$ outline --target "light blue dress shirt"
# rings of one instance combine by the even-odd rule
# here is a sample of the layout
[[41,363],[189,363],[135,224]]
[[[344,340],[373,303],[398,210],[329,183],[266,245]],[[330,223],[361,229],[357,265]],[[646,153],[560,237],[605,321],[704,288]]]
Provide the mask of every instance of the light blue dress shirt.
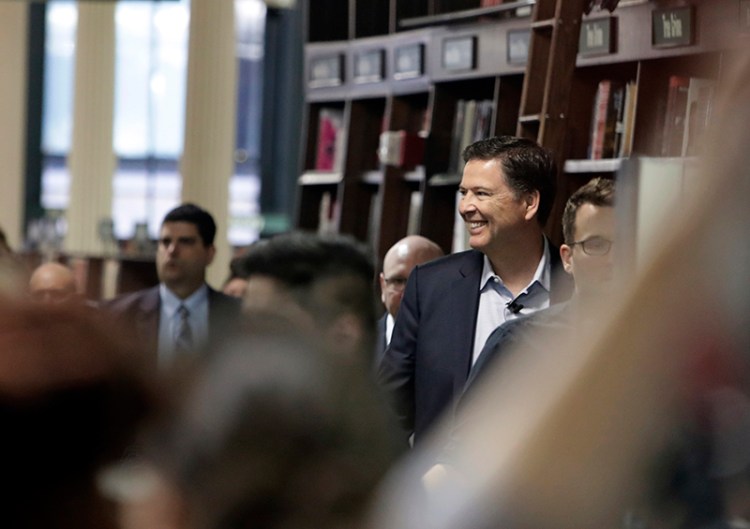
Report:
[[163,284],[160,284],[160,296],[161,304],[159,326],[159,366],[165,366],[172,362],[175,342],[180,322],[178,311],[180,304],[184,304],[189,312],[188,320],[191,328],[193,339],[193,344],[196,349],[201,349],[207,344],[208,336],[208,288],[205,284],[184,300],[180,299]]
[[[504,284],[501,278],[494,273],[489,259],[485,254],[483,270],[479,286],[480,290],[480,296],[472,358],[472,366],[479,355],[487,339],[494,329],[506,321],[549,307],[550,303],[550,297],[551,263],[549,245],[545,237],[543,254],[531,281],[519,295],[514,297],[508,288]],[[507,307],[512,301],[523,306],[521,310],[515,313]]]

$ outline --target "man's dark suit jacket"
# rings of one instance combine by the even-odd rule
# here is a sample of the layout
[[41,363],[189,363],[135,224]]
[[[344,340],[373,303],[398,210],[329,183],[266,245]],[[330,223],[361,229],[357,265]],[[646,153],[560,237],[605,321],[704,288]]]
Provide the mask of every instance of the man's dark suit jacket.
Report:
[[[158,284],[157,286],[123,295],[112,300],[106,302],[101,306],[113,315],[115,319],[133,332],[134,336],[153,357],[155,362],[157,358],[161,303]],[[209,347],[214,347],[224,338],[235,331],[239,321],[241,303],[239,299],[228,296],[209,287],[208,292],[208,312],[209,316],[208,329],[208,341]]]
[[534,340],[534,333],[565,333],[572,325],[572,311],[570,307],[570,302],[564,302],[522,317],[508,321],[497,327],[490,335],[470,371],[462,396],[466,394],[470,389],[491,367],[501,357],[523,340]]
[[560,336],[569,332],[573,325],[575,309],[571,309],[571,302],[564,302],[519,318],[507,321],[499,326],[491,333],[470,372],[463,392],[458,399],[456,405],[456,414],[449,437],[437,459],[439,463],[452,464],[461,444],[465,431],[477,423],[486,422],[487,418],[483,412],[474,410],[472,414],[467,413],[466,408],[476,392],[477,382],[486,377],[496,363],[502,360],[511,351],[522,346],[528,349],[543,349],[546,353],[550,348],[547,339],[549,335]]
[[[416,442],[448,407],[452,407],[463,390],[471,365],[480,291],[479,286],[485,255],[475,249],[448,256],[417,266],[409,276],[390,344],[385,353],[378,378],[393,400],[399,420],[406,432],[414,432]],[[562,269],[558,249],[550,247],[552,277],[550,290],[551,304],[566,300],[572,293],[572,279]]]
[[374,355],[373,357],[375,373],[378,372],[383,359],[384,354],[387,347],[386,338],[386,325],[388,313],[387,311],[376,323],[376,335]]

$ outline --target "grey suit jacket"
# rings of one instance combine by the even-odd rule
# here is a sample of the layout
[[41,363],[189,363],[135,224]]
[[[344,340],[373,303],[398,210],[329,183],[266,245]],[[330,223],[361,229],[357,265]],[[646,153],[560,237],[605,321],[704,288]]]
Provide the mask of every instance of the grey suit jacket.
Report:
[[[133,333],[133,337],[141,343],[148,354],[156,361],[158,349],[158,336],[160,320],[161,304],[158,284],[157,286],[123,295],[102,304],[103,308],[111,313],[116,320]],[[239,299],[228,296],[209,287],[208,295],[209,311],[208,340],[210,348],[214,347],[223,339],[235,331],[239,322],[241,303]]]

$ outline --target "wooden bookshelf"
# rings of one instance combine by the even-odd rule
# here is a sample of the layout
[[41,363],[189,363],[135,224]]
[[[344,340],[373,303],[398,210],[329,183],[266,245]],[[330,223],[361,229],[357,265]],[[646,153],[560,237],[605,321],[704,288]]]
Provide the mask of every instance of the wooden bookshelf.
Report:
[[[452,250],[457,188],[461,168],[451,167],[451,145],[460,101],[492,101],[491,134],[518,134],[533,138],[555,151],[560,169],[557,201],[547,231],[555,244],[561,242],[560,217],[563,203],[574,190],[595,175],[615,177],[622,164],[618,150],[612,159],[588,160],[596,88],[604,80],[637,86],[632,133],[632,155],[659,156],[663,139],[669,77],[675,75],[719,81],[734,51],[750,45],[750,28],[741,27],[737,0],[693,0],[689,2],[622,0],[614,13],[595,11],[583,17],[580,13],[582,2],[564,2],[558,11],[557,0],[522,0],[489,7],[480,0],[326,0],[315,2],[308,18],[308,43],[305,50],[306,112],[297,203],[297,228],[321,230],[321,203],[331,211],[322,229],[350,233],[371,244],[380,258],[392,243],[414,229],[437,242],[447,253]],[[315,159],[321,110],[336,107],[344,117],[340,170],[316,172]],[[381,132],[422,136],[425,145],[421,163],[403,167],[378,160]],[[683,42],[666,42],[652,30],[662,11],[687,7],[692,31]],[[577,23],[585,30],[569,29]]]

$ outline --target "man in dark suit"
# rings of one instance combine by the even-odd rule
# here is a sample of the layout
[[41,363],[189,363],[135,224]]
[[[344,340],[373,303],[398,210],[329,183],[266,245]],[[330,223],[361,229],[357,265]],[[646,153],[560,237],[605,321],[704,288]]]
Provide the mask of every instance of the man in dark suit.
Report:
[[124,295],[104,304],[119,320],[132,329],[133,336],[153,352],[161,366],[168,366],[180,355],[186,357],[209,346],[214,347],[217,341],[233,331],[240,314],[241,300],[224,295],[208,286],[205,280],[206,269],[211,263],[215,254],[214,241],[216,226],[211,214],[194,204],[183,204],[170,211],[163,220],[158,243],[156,263],[160,284],[154,287]]
[[569,331],[576,323],[583,324],[585,319],[597,315],[602,308],[600,303],[613,292],[613,261],[611,249],[615,235],[614,202],[615,185],[611,179],[595,178],[574,192],[568,200],[563,215],[563,229],[565,242],[559,249],[565,271],[574,278],[575,287],[573,295],[569,301],[531,315],[507,322],[492,332],[471,371],[466,384],[465,393],[495,361],[519,342],[529,342],[527,335],[535,333],[561,334]]
[[614,278],[613,244],[615,239],[615,218],[614,205],[615,185],[612,179],[594,178],[571,195],[565,206],[562,221],[565,243],[560,246],[560,255],[565,271],[574,278],[575,288],[570,300],[532,314],[506,322],[492,332],[472,368],[464,390],[456,406],[456,417],[444,448],[437,458],[442,469],[430,469],[427,480],[434,486],[434,479],[443,479],[445,469],[453,464],[462,449],[462,438],[476,426],[494,420],[494,406],[480,406],[470,401],[484,397],[480,389],[482,384],[491,384],[504,360],[515,354],[559,354],[560,344],[574,336],[586,335],[586,329],[599,327],[599,318],[607,310],[607,301],[617,294]]
[[472,249],[415,267],[409,278],[396,322],[391,343],[386,351],[378,378],[392,397],[403,427],[418,441],[447,409],[450,413],[465,384],[470,369],[490,333],[505,321],[546,308],[569,297],[572,289],[571,281],[562,273],[557,249],[552,247],[544,236],[543,229],[554,201],[556,169],[550,153],[532,141],[516,137],[502,136],[479,141],[467,147],[463,154],[465,165],[459,189],[461,196],[459,212],[466,224]]
[[381,292],[381,300],[387,312],[377,321],[376,349],[374,357],[376,372],[379,367],[386,349],[390,341],[395,321],[401,302],[405,286],[409,275],[416,265],[435,259],[444,255],[443,251],[436,243],[420,235],[410,235],[399,240],[386,252],[383,263],[383,270],[379,275],[379,281]]

